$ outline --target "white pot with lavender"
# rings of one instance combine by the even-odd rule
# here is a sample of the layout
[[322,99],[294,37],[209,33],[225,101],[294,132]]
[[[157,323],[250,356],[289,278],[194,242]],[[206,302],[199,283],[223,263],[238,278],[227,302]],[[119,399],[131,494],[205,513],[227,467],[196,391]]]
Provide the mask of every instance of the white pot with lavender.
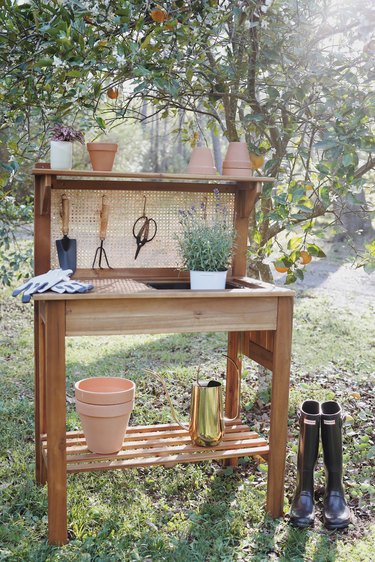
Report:
[[82,132],[76,130],[71,127],[60,124],[55,124],[52,129],[51,137],[50,156],[50,164],[52,169],[72,169],[72,164],[73,142],[77,141],[84,145],[84,136]]
[[212,208],[208,208],[207,202],[203,201],[198,207],[194,206],[187,210],[179,210],[180,231],[177,236],[177,241],[183,267],[190,272],[190,289],[195,290],[225,290],[227,271],[230,266],[235,245],[236,234],[228,208],[221,204],[219,191],[215,189],[213,195],[214,199]]

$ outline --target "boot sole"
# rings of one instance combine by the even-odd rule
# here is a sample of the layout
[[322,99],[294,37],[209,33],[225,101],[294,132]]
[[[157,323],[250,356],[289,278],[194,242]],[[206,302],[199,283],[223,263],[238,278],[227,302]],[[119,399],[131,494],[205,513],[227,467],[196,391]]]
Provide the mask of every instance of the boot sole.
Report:
[[348,527],[350,523],[350,521],[344,523],[336,525],[332,525],[324,523],[325,528],[328,530],[330,530],[343,529]]
[[314,525],[314,521],[303,523],[298,522],[291,519],[290,518],[290,523],[293,527],[298,528],[304,528],[313,527]]

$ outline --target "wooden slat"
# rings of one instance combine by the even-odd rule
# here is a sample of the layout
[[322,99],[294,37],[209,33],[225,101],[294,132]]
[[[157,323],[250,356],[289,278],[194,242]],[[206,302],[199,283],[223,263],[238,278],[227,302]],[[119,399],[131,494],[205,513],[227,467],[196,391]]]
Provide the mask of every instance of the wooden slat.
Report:
[[250,334],[249,338],[251,342],[254,342],[263,348],[269,351],[273,351],[274,343],[274,331],[272,331],[266,330],[268,331],[256,332],[250,332]]
[[274,346],[274,342],[275,332],[273,331],[266,331],[266,337],[265,348],[270,351],[273,352]]
[[143,190],[152,191],[162,191],[174,193],[177,191],[192,193],[212,193],[213,187],[219,187],[221,193],[235,193],[243,191],[256,192],[256,184],[242,183],[238,184],[234,182],[229,183],[215,182],[215,184],[196,181],[181,181],[165,182],[144,180],[125,181],[101,180],[103,179],[93,180],[81,180],[57,179],[54,188],[66,190],[89,190],[126,191],[130,192]]
[[[195,453],[200,454],[195,446],[191,442],[184,444],[178,445],[171,443],[166,443],[165,446],[160,446],[160,440],[157,446],[149,447],[149,443],[145,448],[145,442],[143,448],[131,448],[121,451],[114,456],[118,460],[144,457],[155,456],[168,456],[179,453],[190,454]],[[70,449],[67,458],[68,464],[85,461],[106,460],[113,460],[114,455],[96,454],[89,451],[86,446],[86,450],[81,452],[78,456],[78,450],[75,454],[70,454]],[[230,441],[230,449],[243,449],[249,446],[249,440],[251,447],[263,447],[267,445],[266,440],[260,438],[248,440],[246,439]],[[221,451],[228,450],[228,443],[223,442],[209,450]]]
[[[260,437],[256,432],[250,431],[248,427],[240,422],[228,426],[222,441],[216,447],[208,448],[199,447],[192,444],[188,432],[173,424],[163,424],[151,426],[135,426],[128,429],[121,451],[113,454],[99,454],[89,451],[82,432],[67,432],[67,472],[77,472],[93,470],[103,470],[158,465],[173,465],[177,463],[186,463],[214,459],[228,459],[251,455],[267,455],[269,450],[266,440]],[[48,464],[48,451],[46,443],[46,435],[42,440],[42,448],[44,460]]]
[[[137,440],[124,440],[123,449],[130,450],[160,447],[161,438]],[[222,441],[223,446],[226,447],[228,442],[233,443],[239,441],[257,440],[258,435],[250,432],[243,431],[236,433],[225,434]],[[168,447],[190,444],[191,438],[186,434],[179,437],[162,437],[163,444]],[[77,445],[79,444],[69,442],[67,445],[67,452],[72,455],[87,451],[87,447],[84,440],[82,440],[83,445]]]
[[[153,425],[144,425],[130,426],[128,427],[124,441],[132,439],[136,437],[153,437],[157,432],[160,436],[160,432],[167,432],[173,436],[182,435],[187,435],[187,431],[182,429],[178,424],[157,424]],[[225,424],[225,434],[248,431],[248,427],[241,423],[231,422]],[[83,431],[69,431],[65,434],[70,443],[73,439],[80,440],[84,439],[84,435]],[[42,441],[46,441],[47,435],[45,434],[41,434],[40,437]],[[251,432],[252,436],[257,436],[256,432]],[[163,433],[165,438],[166,433]]]
[[269,449],[267,445],[263,447],[258,447],[220,451],[209,450],[208,453],[205,448],[200,452],[196,452],[192,454],[182,454],[170,455],[167,457],[152,457],[119,461],[114,460],[109,462],[81,464],[76,466],[68,465],[67,470],[69,473],[74,472],[83,472],[101,470],[106,470],[155,466],[159,465],[166,466],[185,463],[200,462],[211,460],[222,460],[226,459],[246,456],[268,454]]
[[247,342],[247,346],[244,346],[244,354],[248,357],[253,360],[257,363],[270,370],[272,370],[273,366],[273,356],[272,352],[268,350],[251,340]]
[[[161,438],[167,444],[181,444],[189,441],[190,439],[186,431],[180,430],[182,431],[164,432],[160,436],[160,433],[138,433],[131,436],[127,435],[124,439],[124,443],[123,447],[132,448],[144,447],[146,442],[147,447],[158,446]],[[222,441],[232,441],[238,439],[253,439],[257,438],[257,434],[254,432],[248,432],[246,426],[243,426],[243,428],[237,432],[226,431]],[[85,449],[85,437],[83,436],[76,438],[73,437],[68,439],[67,443],[68,451],[70,454],[75,451],[79,451]],[[45,439],[42,442],[43,449],[47,449],[47,443]]]
[[213,327],[217,331],[245,330],[252,325],[258,330],[275,329],[277,308],[275,298],[260,297],[253,300],[240,295],[233,299],[225,299],[218,295],[196,295],[191,290],[187,299],[176,295],[176,291],[149,291],[155,298],[141,298],[148,293],[138,293],[133,296],[109,299],[104,297],[90,300],[82,300],[79,295],[78,300],[66,298],[66,336],[154,333],[163,333],[172,332],[176,333],[212,331]]

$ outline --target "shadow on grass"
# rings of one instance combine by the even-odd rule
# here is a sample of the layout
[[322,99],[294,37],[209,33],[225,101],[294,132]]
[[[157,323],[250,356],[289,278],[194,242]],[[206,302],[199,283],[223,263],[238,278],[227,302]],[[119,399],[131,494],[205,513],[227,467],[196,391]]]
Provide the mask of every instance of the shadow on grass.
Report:
[[167,560],[184,562],[197,561],[202,562],[208,560],[227,560],[234,559],[232,552],[236,542],[235,538],[236,516],[234,504],[236,498],[237,490],[242,481],[238,478],[225,476],[225,469],[217,473],[210,482],[210,486],[205,492],[204,501],[196,511],[191,513],[189,527],[181,538],[180,537],[168,554]]
[[[163,375],[173,402],[181,416],[181,421],[185,421],[189,418],[191,385],[196,379],[198,368],[200,381],[214,379],[224,382],[226,367],[227,337],[227,333],[212,333],[194,334],[188,333],[161,335],[156,338],[152,336],[143,336],[128,339],[118,336],[112,338],[113,344],[108,344],[108,338],[82,338],[80,342],[72,338],[67,338],[67,394],[72,400],[74,396],[74,383],[83,378],[98,376],[120,376],[132,379],[136,385],[136,396],[135,405],[130,423],[134,425],[148,423],[166,423],[172,420],[167,399],[158,379],[145,370],[150,369]],[[261,375],[259,379],[254,363],[250,368],[250,360],[244,358],[244,367],[249,373],[250,384],[243,378],[245,413],[259,397],[268,402],[270,380],[270,376]],[[78,422],[73,414],[72,424]],[[68,410],[73,413],[74,408],[72,404]]]
[[[249,493],[243,494],[243,474],[223,468],[214,470],[214,476],[202,480],[205,484],[196,496],[195,502],[190,500],[188,511],[182,508],[187,517],[184,527],[170,527],[179,517],[178,513],[164,521],[157,522],[159,528],[153,532],[145,530],[137,541],[137,551],[143,560],[150,560],[146,557],[153,551],[150,561],[177,562],[231,562],[235,560],[256,560],[252,554],[254,550],[261,553],[259,560],[265,560],[264,554],[272,551],[275,523],[264,514],[264,490],[259,488],[249,488]],[[160,536],[170,528],[170,534],[162,543]],[[244,558],[239,558],[239,552],[246,554]],[[244,503],[245,497],[248,503]]]

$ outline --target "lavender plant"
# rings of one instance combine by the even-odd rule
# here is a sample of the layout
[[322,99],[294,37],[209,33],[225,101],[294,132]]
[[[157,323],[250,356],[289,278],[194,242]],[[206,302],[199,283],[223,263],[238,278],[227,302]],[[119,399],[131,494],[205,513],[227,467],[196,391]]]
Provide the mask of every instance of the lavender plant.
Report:
[[208,217],[206,201],[202,202],[199,207],[192,206],[189,210],[179,210],[179,222],[182,230],[176,236],[179,250],[184,268],[190,271],[224,271],[229,268],[235,243],[236,233],[227,207],[221,204],[219,189],[214,189],[214,212]]
[[51,140],[58,141],[73,142],[77,141],[84,145],[84,136],[82,132],[75,129],[69,126],[65,126],[60,123],[53,125],[51,132]]

